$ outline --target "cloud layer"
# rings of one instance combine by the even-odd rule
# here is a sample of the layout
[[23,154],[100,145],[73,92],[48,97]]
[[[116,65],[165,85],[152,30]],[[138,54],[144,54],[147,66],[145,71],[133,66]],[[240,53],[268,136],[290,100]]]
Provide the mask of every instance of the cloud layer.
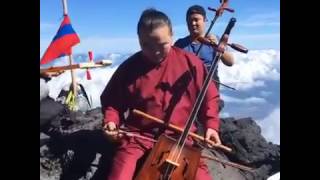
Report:
[[[236,62],[233,67],[226,67],[220,63],[219,69],[219,73],[221,81],[226,84],[234,87],[238,89],[236,92],[222,87],[221,92],[221,96],[225,103],[225,107],[221,113],[221,117],[234,117],[238,118],[245,117],[251,117],[256,120],[262,127],[262,132],[268,141],[276,143],[280,143],[280,111],[279,107],[280,101],[279,89],[280,73],[280,51],[274,50],[259,50],[252,51],[247,54],[241,54],[234,51]],[[114,72],[123,61],[131,55],[131,53],[109,53],[99,54],[95,53],[95,60],[104,59],[109,59],[113,61],[113,65],[108,67],[93,69],[90,70],[92,77],[90,81],[86,80],[86,75],[85,70],[76,70],[77,81],[83,85],[92,100],[93,107],[100,107],[100,95]],[[69,71],[57,77],[53,78],[49,83],[50,93],[51,97],[56,98],[59,94],[61,89],[70,85],[71,81],[71,76]],[[87,53],[75,55],[75,62],[82,62],[87,60]],[[56,61],[52,64],[55,66],[68,63],[68,58],[62,58]]]
[[219,75],[222,82],[235,86],[236,89],[243,90],[247,90],[252,88],[261,86],[265,86],[265,81],[269,80],[278,81],[280,80],[280,51],[274,50],[255,50],[247,52],[249,54],[244,54],[237,52],[233,52],[235,59],[235,64],[231,67],[224,66],[221,62],[219,68]]

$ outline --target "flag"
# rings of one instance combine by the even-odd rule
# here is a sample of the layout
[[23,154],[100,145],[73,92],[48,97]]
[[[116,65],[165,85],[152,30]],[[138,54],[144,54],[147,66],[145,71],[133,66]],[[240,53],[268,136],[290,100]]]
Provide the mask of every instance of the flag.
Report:
[[57,33],[53,39],[51,43],[44,54],[40,62],[40,64],[45,64],[57,58],[72,54],[71,53],[71,47],[79,43],[80,41],[79,37],[78,36],[72,27],[70,20],[71,19],[67,16],[69,15],[64,15],[64,18],[61,24]]

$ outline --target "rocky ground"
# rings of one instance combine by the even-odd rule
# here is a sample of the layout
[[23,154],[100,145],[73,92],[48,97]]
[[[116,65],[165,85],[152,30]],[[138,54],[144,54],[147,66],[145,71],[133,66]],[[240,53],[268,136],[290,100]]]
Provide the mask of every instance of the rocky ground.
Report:
[[[101,123],[102,115],[100,109],[98,108],[84,113],[80,112],[74,113],[71,117],[66,114],[60,116],[55,119],[45,133],[40,133],[40,180],[95,180],[104,179],[110,168],[111,159],[114,152],[114,145],[106,139],[101,129]],[[260,128],[253,119],[249,118],[239,119],[228,118],[222,119],[221,126],[221,139],[224,145],[231,147],[234,153],[226,153],[219,151],[205,149],[203,153],[218,157],[218,158],[248,166],[254,168],[252,172],[242,170],[210,160],[206,161],[215,180],[263,180],[280,171],[280,146],[268,142],[262,137]]]

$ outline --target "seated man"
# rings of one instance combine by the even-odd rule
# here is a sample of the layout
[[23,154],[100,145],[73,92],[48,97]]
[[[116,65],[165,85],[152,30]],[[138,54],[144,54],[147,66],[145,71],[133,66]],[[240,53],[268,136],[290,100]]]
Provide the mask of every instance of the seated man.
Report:
[[[129,109],[137,109],[175,125],[180,127],[184,127],[187,121],[198,94],[204,82],[207,72],[203,63],[198,57],[193,54],[172,46],[172,27],[170,19],[162,12],[152,9],[147,9],[142,14],[138,23],[137,32],[140,44],[141,50],[130,57],[120,65],[108,83],[101,96],[101,105],[104,116],[103,120],[106,136],[115,140],[119,138],[118,127],[125,125],[129,130],[135,131],[142,135],[154,138],[159,134],[155,130],[162,126],[157,124],[136,116],[130,113],[126,119],[123,118],[124,113]],[[153,146],[153,142],[132,137],[122,137],[113,160],[111,171],[107,179],[112,180],[131,180],[133,179],[137,161],[141,159]],[[214,84],[211,80],[198,115],[200,121],[205,127],[205,136],[207,140],[211,140],[217,144],[221,144],[219,136],[219,121],[218,108],[219,94]],[[207,180],[211,179],[206,164],[201,159],[199,165],[196,171],[196,180]],[[166,130],[164,133],[172,135],[172,131]],[[191,129],[192,133],[196,131],[194,124]]]

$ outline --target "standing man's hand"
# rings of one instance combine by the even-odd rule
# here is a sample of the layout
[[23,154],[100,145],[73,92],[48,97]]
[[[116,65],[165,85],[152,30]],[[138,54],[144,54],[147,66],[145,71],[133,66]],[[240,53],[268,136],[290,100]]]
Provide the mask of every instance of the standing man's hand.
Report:
[[[216,130],[209,128],[208,128],[206,132],[205,141],[206,139],[207,144],[210,148],[214,146],[211,145],[219,145],[221,144],[221,140],[220,139],[219,134]],[[210,144],[212,143],[207,140],[213,141],[211,142],[214,142],[214,144]]]
[[218,40],[216,36],[212,34],[209,34],[206,38],[211,42],[212,42],[216,44],[218,44]]
[[[221,57],[221,61],[222,61],[224,65],[228,66],[232,66],[234,63],[234,58],[232,53],[227,51],[228,50],[225,50]],[[218,44],[219,43],[217,37],[215,35],[211,34],[209,34],[206,38],[211,42],[216,43],[214,44]],[[227,48],[227,46],[224,47]]]

